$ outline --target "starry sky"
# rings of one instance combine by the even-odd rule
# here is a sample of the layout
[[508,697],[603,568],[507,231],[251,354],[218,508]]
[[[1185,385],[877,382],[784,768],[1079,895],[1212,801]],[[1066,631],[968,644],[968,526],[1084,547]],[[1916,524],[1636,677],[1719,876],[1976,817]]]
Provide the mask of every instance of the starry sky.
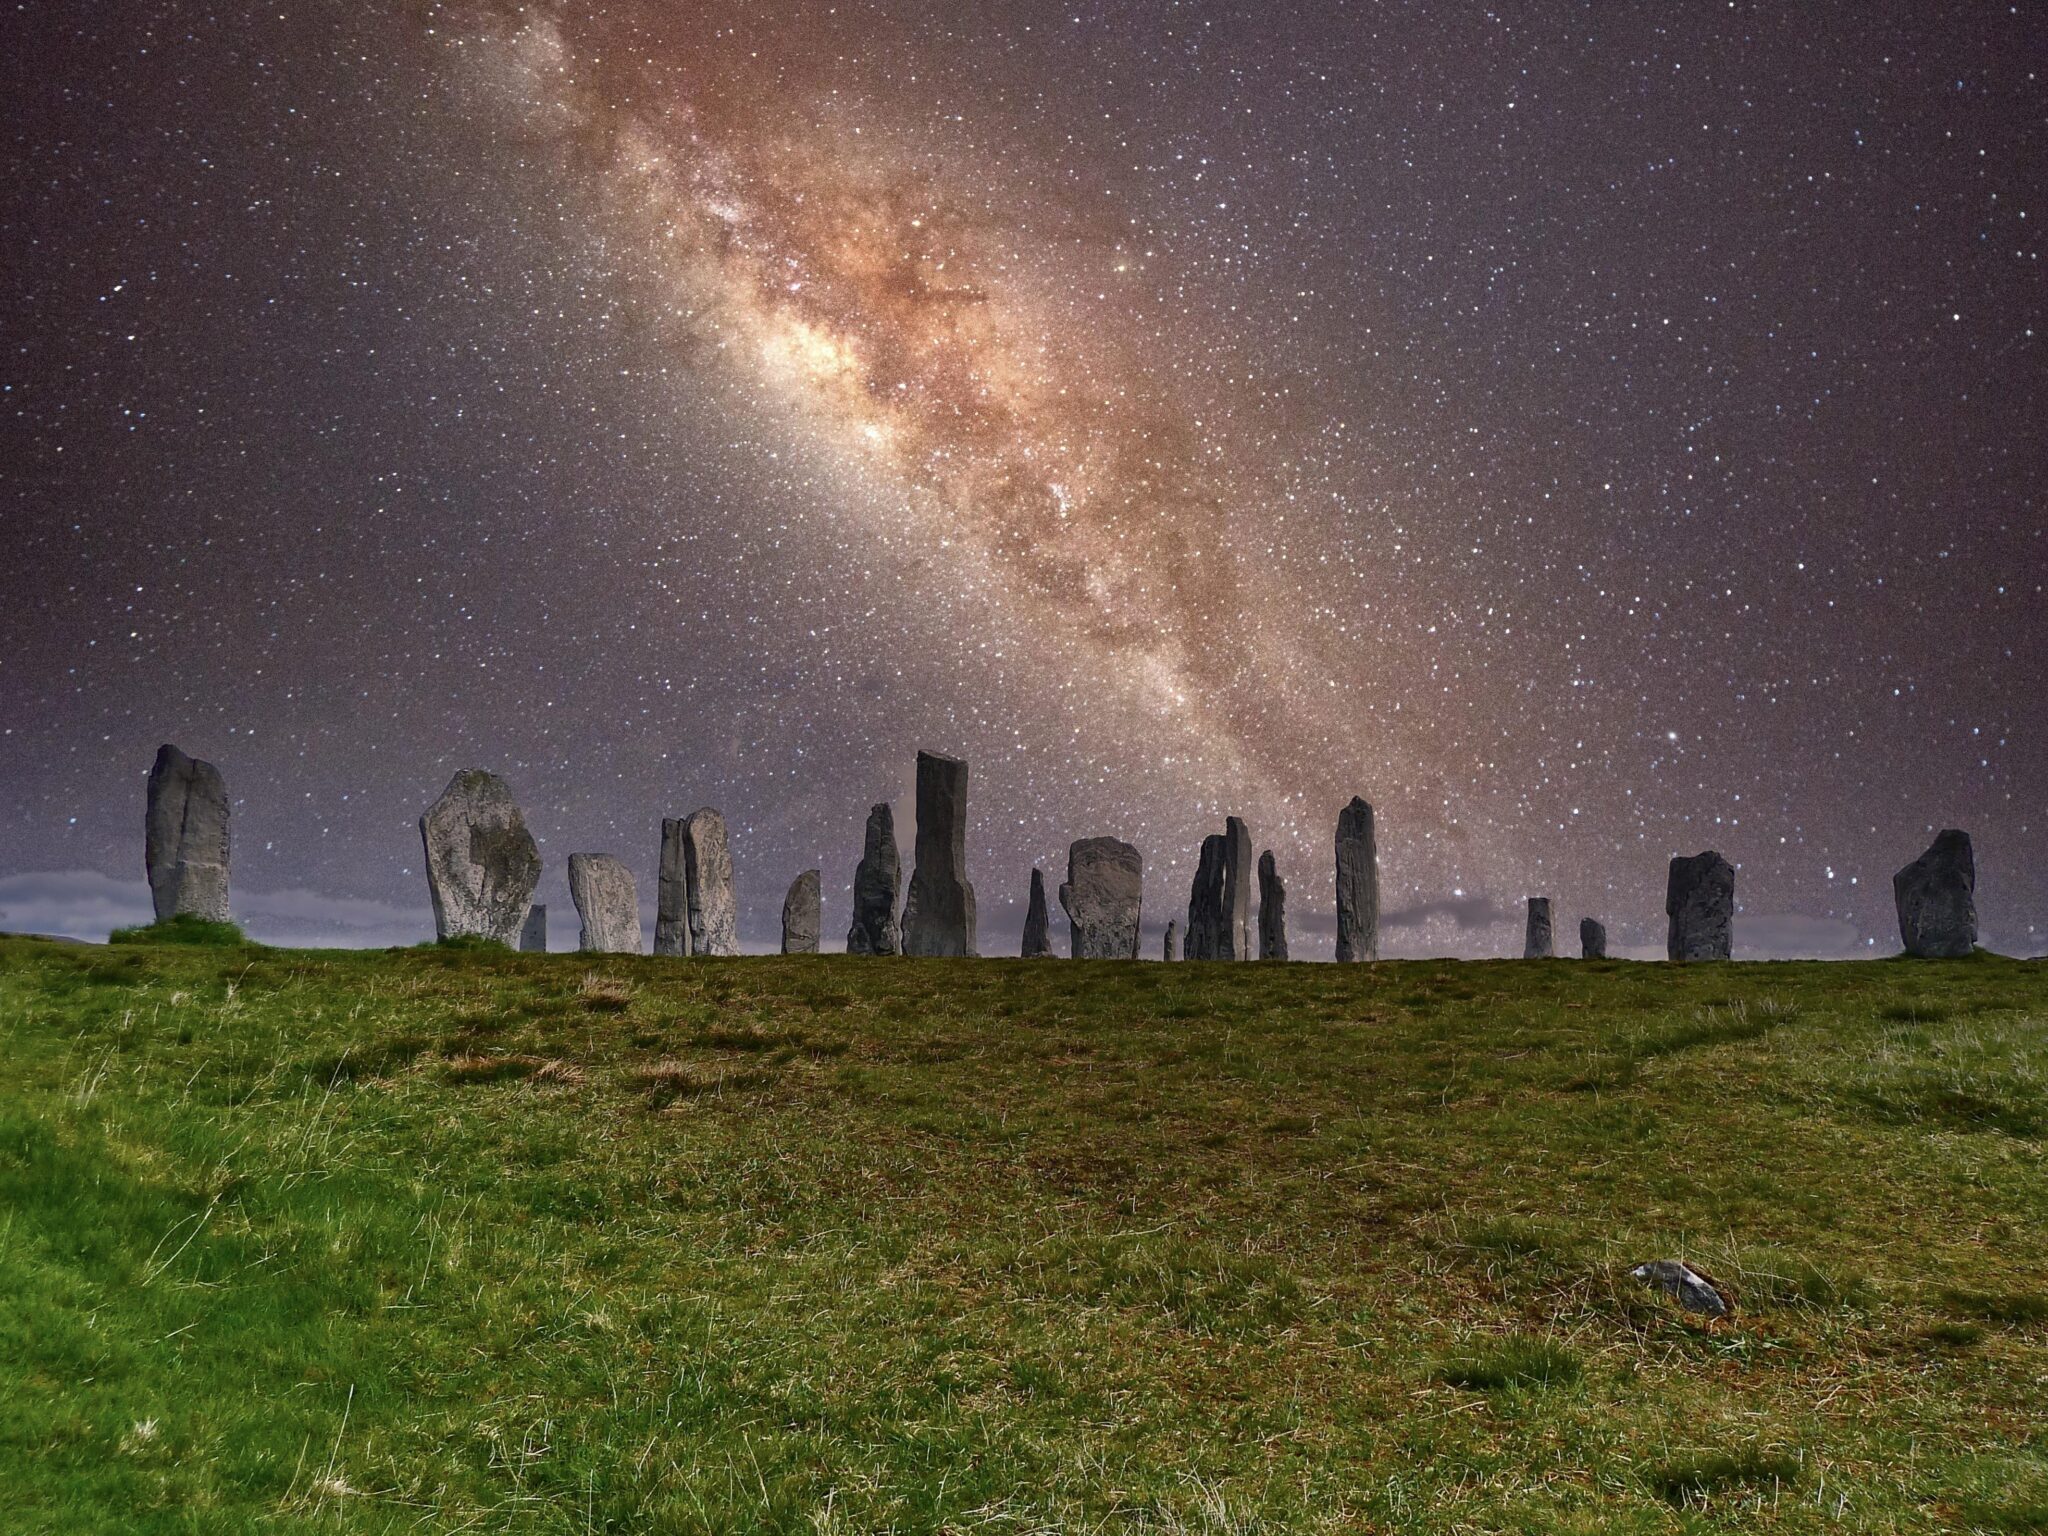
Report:
[[1199,838],[1239,813],[1287,877],[1297,956],[1331,953],[1334,818],[1353,793],[1378,807],[1386,953],[1518,953],[1523,896],[1607,921],[1617,952],[1661,953],[1666,861],[1713,846],[1738,865],[1738,954],[1849,955],[1896,949],[1889,876],[1949,824],[1975,836],[1984,940],[2015,954],[2048,950],[2048,271],[2048,16],[2039,5],[840,4],[661,1],[15,6],[10,10],[0,325],[0,926],[92,934],[141,915],[143,779],[160,740],[220,764],[234,798],[236,909],[257,936],[292,942],[405,943],[431,934],[415,819],[459,767],[503,772],[541,841],[556,948],[574,944],[566,855],[612,851],[636,869],[650,922],[660,818],[714,804],[730,819],[745,940],[770,945],[788,880],[823,868],[828,944],[843,934],[866,806],[893,798],[907,855],[916,749],[967,757],[984,953],[1014,953],[1031,865],[1058,879],[1070,839],[1111,833],[1143,850],[1148,929],[1184,912]]

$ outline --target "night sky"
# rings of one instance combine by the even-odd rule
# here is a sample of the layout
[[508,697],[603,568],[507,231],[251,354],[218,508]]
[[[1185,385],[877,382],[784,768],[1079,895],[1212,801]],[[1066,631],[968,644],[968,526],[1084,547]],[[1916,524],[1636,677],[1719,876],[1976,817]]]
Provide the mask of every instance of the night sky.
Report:
[[1288,878],[1297,954],[1330,954],[1333,822],[1354,792],[1378,807],[1387,953],[1519,953],[1523,896],[1606,919],[1618,950],[1661,954],[1666,860],[1713,846],[1738,865],[1738,954],[1876,954],[1897,948],[1889,876],[1946,825],[1974,834],[1984,941],[2014,954],[2048,950],[2048,263],[2048,17],[2038,5],[1563,6],[1196,4],[145,4],[10,8],[0,299],[0,926],[92,935],[141,916],[143,781],[160,740],[220,764],[234,798],[236,908],[256,936],[297,942],[408,943],[432,933],[415,819],[459,767],[506,774],[541,842],[556,947],[575,942],[563,868],[574,850],[625,857],[651,910],[660,818],[714,804],[730,818],[745,939],[768,944],[791,876],[823,868],[828,948],[842,938],[866,806],[894,798],[907,856],[917,748],[972,761],[970,854],[986,953],[1014,953],[1030,866],[1060,875],[1069,839],[1113,833],[1144,851],[1148,929],[1184,912],[1199,838],[1239,813]]

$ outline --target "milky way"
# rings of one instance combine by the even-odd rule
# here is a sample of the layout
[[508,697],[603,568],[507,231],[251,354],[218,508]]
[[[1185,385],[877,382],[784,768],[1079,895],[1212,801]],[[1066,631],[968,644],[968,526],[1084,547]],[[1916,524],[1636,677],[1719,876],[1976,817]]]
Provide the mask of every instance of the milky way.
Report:
[[1333,819],[1354,792],[1380,806],[1393,952],[1512,951],[1524,894],[1607,919],[1620,949],[1657,947],[1664,861],[1712,845],[1736,861],[1748,952],[1868,953],[1891,942],[1888,875],[1949,823],[1977,834],[1987,938],[2025,953],[2048,945],[2048,753],[2036,716],[2048,651],[2044,597],[2038,26],[2019,12],[1800,17],[1740,5],[1678,18],[1344,6],[375,5],[192,16],[126,0],[35,25],[11,123],[25,170],[9,187],[7,513],[19,557],[0,575],[2,923],[101,929],[133,899],[140,778],[163,738],[221,763],[237,796],[238,888],[258,932],[367,942],[425,926],[412,818],[458,766],[507,772],[543,838],[553,902],[569,851],[615,851],[650,885],[660,818],[711,802],[732,817],[746,935],[765,941],[789,876],[816,863],[837,925],[867,803],[904,796],[920,745],[974,761],[972,859],[991,943],[1012,944],[1029,867],[1057,869],[1069,838],[1115,832],[1145,850],[1149,926],[1182,907],[1199,837],[1239,812],[1290,877],[1299,954],[1327,954]]

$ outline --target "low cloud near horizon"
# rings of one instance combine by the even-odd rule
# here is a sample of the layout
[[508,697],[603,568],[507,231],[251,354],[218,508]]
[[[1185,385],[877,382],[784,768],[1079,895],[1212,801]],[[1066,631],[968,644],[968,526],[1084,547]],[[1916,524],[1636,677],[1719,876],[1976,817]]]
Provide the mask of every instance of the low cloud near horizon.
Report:
[[[425,900],[411,907],[296,888],[273,892],[235,891],[233,914],[252,939],[281,946],[379,948],[419,943],[433,938],[432,911]],[[0,876],[0,932],[36,933],[102,942],[114,928],[146,924],[154,916],[147,884],[84,869]],[[1435,953],[1470,957],[1520,954],[1521,912],[1486,897],[1460,895],[1416,903],[1381,914],[1382,933],[1407,934]],[[1873,958],[1897,952],[1893,936],[1867,936],[1843,920],[1792,913],[1738,914],[1735,920],[1735,956],[1744,960]],[[1618,958],[1663,959],[1661,920],[1613,933],[1610,951]],[[1307,942],[1299,951],[1326,952],[1334,931],[1334,913],[1304,912],[1288,926]],[[556,950],[574,948],[576,924],[572,910],[550,935]],[[999,933],[984,933],[984,954],[1010,953]],[[749,934],[748,952],[773,951],[773,937]],[[1145,955],[1157,956],[1157,925],[1148,920]],[[1576,953],[1575,932],[1558,934],[1563,953]],[[643,912],[643,924],[651,931],[652,910]]]
[[[433,937],[432,913],[425,902],[415,909],[372,900],[331,896],[302,888],[273,892],[233,892],[233,917],[254,940],[283,946],[379,948],[420,942]],[[36,933],[103,942],[113,929],[149,923],[154,915],[148,884],[141,880],[123,880],[90,870],[40,871],[0,877],[0,931]]]

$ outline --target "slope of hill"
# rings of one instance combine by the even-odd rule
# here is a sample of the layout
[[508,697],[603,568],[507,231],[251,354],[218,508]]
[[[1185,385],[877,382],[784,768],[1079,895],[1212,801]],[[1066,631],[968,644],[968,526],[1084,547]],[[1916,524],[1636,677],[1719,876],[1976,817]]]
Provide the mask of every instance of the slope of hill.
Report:
[[[10,1531],[655,1531],[2048,1530],[2048,964],[2001,961],[1670,967],[1611,962],[1387,963],[1372,967],[774,959],[687,962],[425,950],[372,953],[58,945],[0,941],[0,1475]],[[1687,1258],[1736,1295],[1732,1323],[1692,1320],[1626,1274],[1657,1257]]]

